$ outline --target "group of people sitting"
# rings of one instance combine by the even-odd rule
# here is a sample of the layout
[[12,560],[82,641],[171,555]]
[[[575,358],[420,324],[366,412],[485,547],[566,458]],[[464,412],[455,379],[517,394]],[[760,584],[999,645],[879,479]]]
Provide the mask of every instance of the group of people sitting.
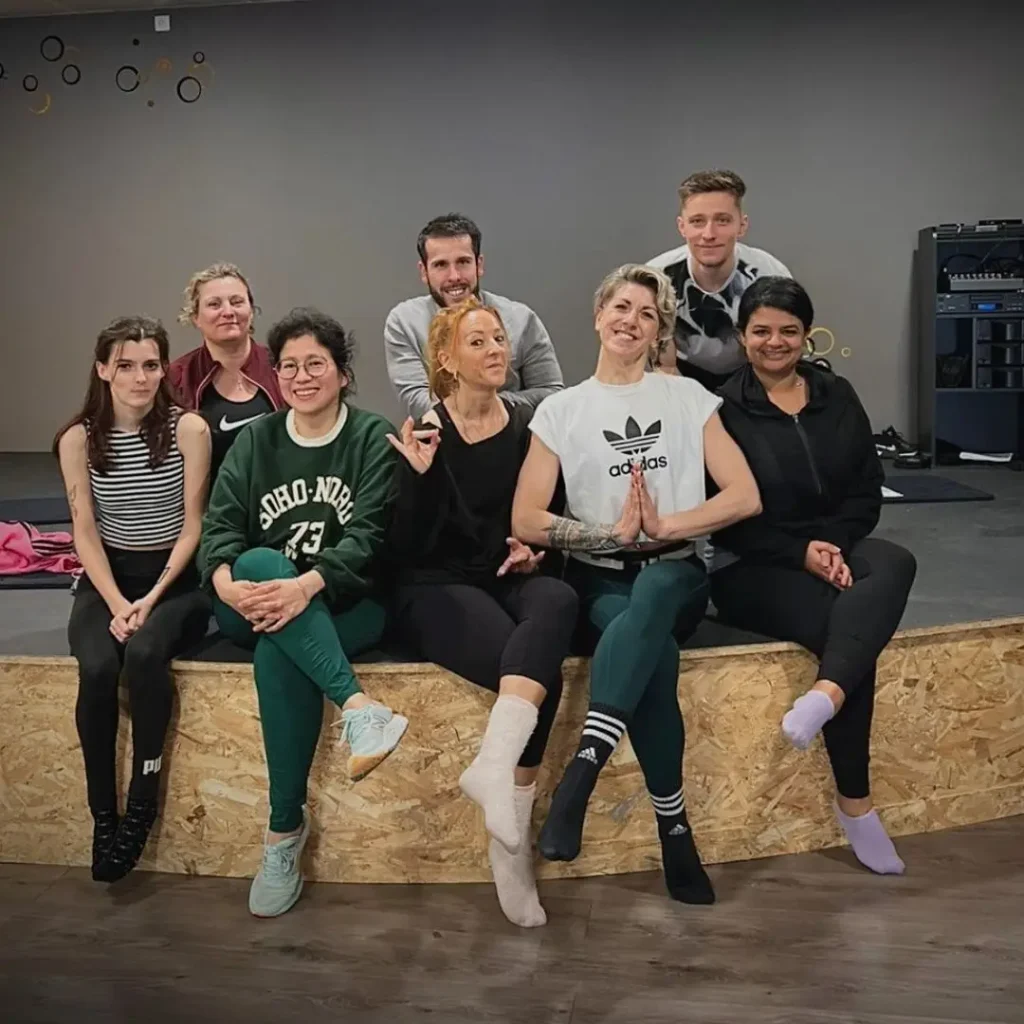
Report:
[[[463,794],[482,808],[498,899],[507,919],[525,928],[546,922],[534,879],[531,823],[537,773],[561,696],[563,658],[582,643],[592,653],[588,715],[536,843],[543,858],[570,861],[580,853],[587,805],[600,771],[628,731],[656,816],[668,892],[683,903],[715,901],[688,822],[683,787],[684,726],[677,696],[680,645],[696,631],[711,597],[721,619],[743,629],[801,644],[819,658],[818,679],[780,722],[786,739],[803,750],[822,732],[836,782],[836,813],[858,859],[875,873],[901,872],[904,866],[871,805],[868,764],[876,662],[900,621],[916,569],[909,551],[870,536],[879,518],[882,474],[867,417],[850,383],[802,358],[813,322],[812,300],[771,256],[741,247],[743,184],[732,172],[700,172],[682,183],[679,225],[687,245],[647,264],[624,264],[604,278],[594,296],[597,366],[589,379],[564,388],[551,340],[531,309],[480,289],[480,233],[459,214],[432,221],[419,236],[420,272],[430,294],[397,305],[384,328],[389,372],[409,415],[399,428],[348,400],[354,384],[351,337],[334,318],[312,309],[295,309],[269,329],[265,348],[254,340],[254,295],[239,268],[220,263],[192,276],[180,318],[200,331],[203,344],[171,363],[164,326],[144,316],[118,318],[99,334],[84,407],[55,438],[83,573],[67,630],[81,679],[76,711],[94,827],[92,876],[116,882],[137,864],[158,812],[158,789],[173,692],[168,663],[207,634],[211,611],[222,634],[251,651],[268,770],[270,814],[262,862],[249,893],[252,914],[270,918],[291,909],[302,891],[301,855],[310,831],[306,788],[327,698],[340,708],[350,777],[363,779],[401,743],[408,719],[363,691],[350,661],[392,630],[413,653],[497,694],[478,753],[459,778]],[[115,765],[119,677],[129,689],[134,765],[124,814],[119,813]]]

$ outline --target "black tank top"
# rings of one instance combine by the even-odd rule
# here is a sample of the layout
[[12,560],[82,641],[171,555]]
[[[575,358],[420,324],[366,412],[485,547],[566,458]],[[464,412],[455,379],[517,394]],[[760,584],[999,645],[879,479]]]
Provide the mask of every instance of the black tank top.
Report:
[[212,438],[211,467],[211,482],[215,479],[223,459],[238,433],[244,426],[275,410],[263,390],[259,388],[253,397],[243,402],[232,401],[221,395],[211,383],[202,394],[199,411],[210,427]]

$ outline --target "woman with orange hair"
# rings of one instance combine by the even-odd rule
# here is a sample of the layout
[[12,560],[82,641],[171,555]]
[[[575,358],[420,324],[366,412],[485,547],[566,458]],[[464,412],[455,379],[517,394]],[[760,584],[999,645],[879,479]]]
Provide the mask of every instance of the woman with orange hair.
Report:
[[395,607],[398,630],[424,660],[435,662],[478,685],[498,693],[478,755],[459,780],[463,792],[482,807],[490,839],[489,854],[501,909],[513,923],[527,927],[545,924],[546,916],[539,902],[533,872],[530,827],[536,775],[560,699],[562,662],[567,653],[576,622],[577,597],[566,583],[537,571],[545,552],[534,551],[511,537],[511,506],[529,437],[530,406],[510,404],[500,396],[508,370],[509,344],[499,313],[473,297],[455,307],[441,309],[432,321],[428,339],[428,373],[432,392],[439,400],[417,425],[409,418],[391,442],[404,455],[391,545],[400,562]]

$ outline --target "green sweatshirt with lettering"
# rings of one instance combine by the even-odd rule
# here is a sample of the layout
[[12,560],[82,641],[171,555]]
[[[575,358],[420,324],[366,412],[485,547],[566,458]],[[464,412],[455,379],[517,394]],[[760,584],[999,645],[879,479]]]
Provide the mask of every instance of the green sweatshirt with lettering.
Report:
[[343,404],[338,423],[327,435],[312,440],[297,434],[290,409],[270,414],[243,428],[229,450],[218,473],[204,519],[198,562],[204,585],[208,585],[215,570],[253,547],[268,547],[281,551],[294,562],[300,574],[315,568],[326,582],[323,596],[331,609],[341,609],[374,590],[374,569],[385,538],[395,494],[397,453],[385,436],[395,430],[385,417]]

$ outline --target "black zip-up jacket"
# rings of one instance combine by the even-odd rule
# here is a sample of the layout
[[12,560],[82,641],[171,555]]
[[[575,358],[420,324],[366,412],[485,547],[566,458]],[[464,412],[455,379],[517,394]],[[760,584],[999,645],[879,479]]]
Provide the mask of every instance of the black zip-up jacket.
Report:
[[879,519],[884,472],[875,448],[869,420],[850,382],[814,365],[803,361],[797,368],[809,392],[807,405],[796,415],[787,414],[771,403],[749,364],[739,370],[717,391],[724,399],[720,414],[724,425],[744,453],[759,486],[763,512],[715,533],[712,542],[753,563],[803,568],[807,544],[812,540],[832,542],[847,556],[851,547],[871,533]]

